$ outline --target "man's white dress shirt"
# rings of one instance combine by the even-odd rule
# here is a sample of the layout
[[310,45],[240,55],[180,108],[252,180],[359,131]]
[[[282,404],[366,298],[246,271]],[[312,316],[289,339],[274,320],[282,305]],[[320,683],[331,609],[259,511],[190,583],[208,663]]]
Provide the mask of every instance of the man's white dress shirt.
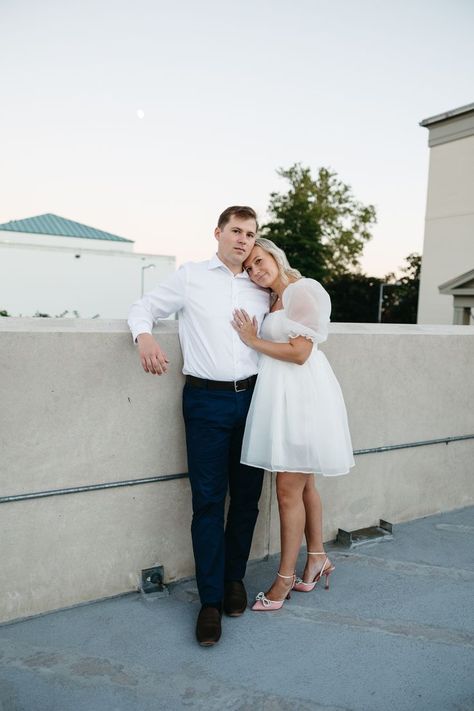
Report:
[[258,372],[258,353],[244,344],[231,325],[234,308],[245,309],[250,316],[256,316],[260,328],[263,318],[269,310],[269,291],[253,284],[245,270],[235,276],[215,254],[212,259],[198,263],[185,263],[168,279],[131,306],[128,322],[134,341],[140,333],[151,333],[154,322],[177,312],[179,320],[179,335],[184,360],[183,373],[210,380],[225,381],[242,380]]

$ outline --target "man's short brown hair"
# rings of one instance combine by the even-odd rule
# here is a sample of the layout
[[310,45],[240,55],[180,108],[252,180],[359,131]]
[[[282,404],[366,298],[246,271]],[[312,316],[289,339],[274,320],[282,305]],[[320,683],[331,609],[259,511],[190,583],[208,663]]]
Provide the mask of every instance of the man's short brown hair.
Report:
[[258,231],[258,224],[257,215],[254,209],[248,206],[232,206],[225,209],[221,214],[218,219],[218,228],[221,229],[227,224],[234,215],[243,219],[254,219],[256,223],[256,231]]

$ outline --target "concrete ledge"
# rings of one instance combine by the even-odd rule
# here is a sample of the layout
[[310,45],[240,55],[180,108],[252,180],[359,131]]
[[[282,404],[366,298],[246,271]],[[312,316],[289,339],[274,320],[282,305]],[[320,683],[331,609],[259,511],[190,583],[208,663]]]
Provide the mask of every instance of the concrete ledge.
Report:
[[[54,318],[28,318],[0,317],[0,333],[17,332],[40,333],[74,332],[83,333],[95,332],[102,333],[130,333],[126,322],[122,320],[110,319]],[[344,323],[331,323],[329,327],[329,334],[341,334],[348,335],[352,334],[395,335],[452,335],[469,337],[474,335],[474,326],[441,325],[421,324],[406,324]],[[154,333],[177,333],[178,329],[177,319],[168,319],[160,322],[154,329]]]
[[[160,378],[145,374],[139,366],[136,350],[124,321],[0,319],[0,431],[2,454],[0,465],[0,497],[49,489],[81,486],[187,472],[181,411],[182,365],[175,321],[162,322],[155,331],[170,359],[170,373]],[[0,620],[13,619],[133,590],[140,570],[156,564],[164,565],[167,582],[194,574],[189,527],[191,515],[189,485],[186,479],[0,505],[0,539],[2,543],[2,575],[0,579]],[[344,391],[355,449],[359,449],[474,433],[473,327],[400,326],[368,324],[332,324],[329,342],[322,344]],[[359,456],[350,475],[334,479],[317,478],[325,511],[324,539],[333,539],[338,527],[348,530],[374,524],[380,517],[395,523],[474,503],[474,440],[459,442]],[[252,554],[255,560],[279,549],[278,516],[271,476],[267,477]]]

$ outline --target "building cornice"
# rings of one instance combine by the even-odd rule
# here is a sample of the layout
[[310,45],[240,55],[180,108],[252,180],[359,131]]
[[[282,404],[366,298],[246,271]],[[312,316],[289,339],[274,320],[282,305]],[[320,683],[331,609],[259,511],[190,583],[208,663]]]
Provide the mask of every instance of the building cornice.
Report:
[[450,142],[471,136],[474,136],[474,103],[471,103],[422,120],[419,125],[429,129],[429,138],[428,142],[430,147]]

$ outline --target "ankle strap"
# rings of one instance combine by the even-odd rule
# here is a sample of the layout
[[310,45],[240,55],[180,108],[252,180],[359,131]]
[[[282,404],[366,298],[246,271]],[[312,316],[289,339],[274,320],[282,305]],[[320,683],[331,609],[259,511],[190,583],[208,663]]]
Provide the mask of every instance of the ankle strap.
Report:
[[307,551],[307,555],[326,555],[326,553],[325,551],[319,552],[313,552]]
[[281,574],[282,573],[277,572],[277,575],[282,578],[287,579],[293,578],[294,577],[294,573],[293,575],[286,576]]

